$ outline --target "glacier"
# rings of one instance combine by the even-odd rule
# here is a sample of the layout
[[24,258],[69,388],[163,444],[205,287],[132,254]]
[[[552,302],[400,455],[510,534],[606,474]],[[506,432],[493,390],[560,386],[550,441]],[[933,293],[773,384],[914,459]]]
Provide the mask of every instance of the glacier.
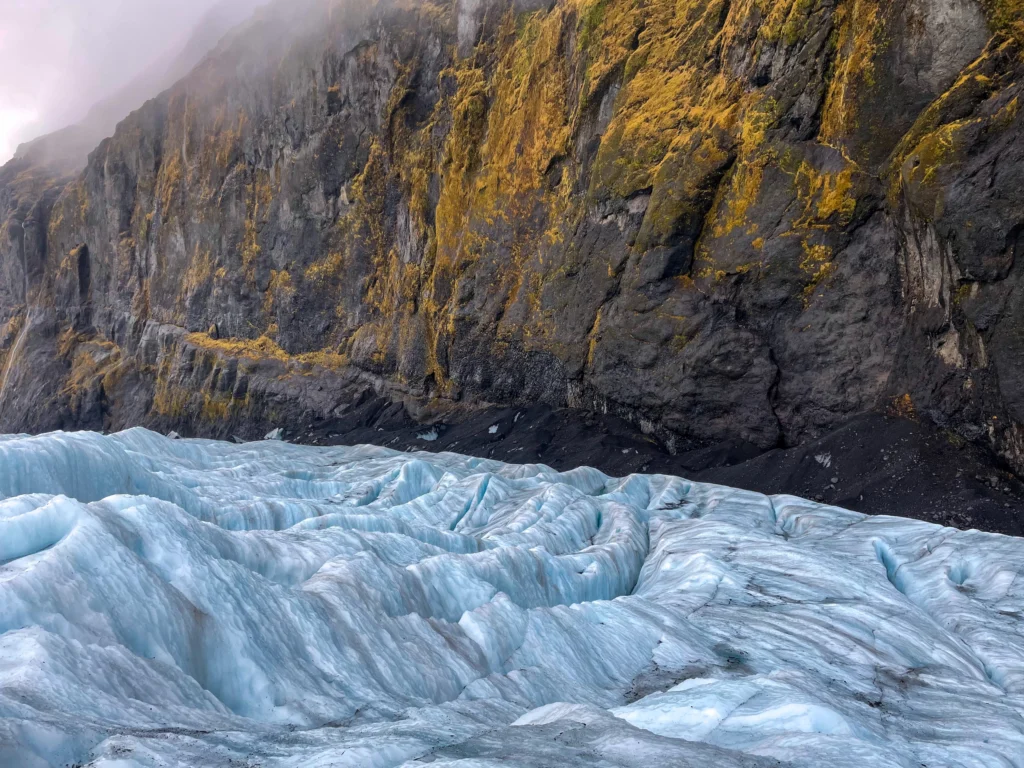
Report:
[[77,433],[0,437],[0,766],[226,766],[801,766],[1024,767],[1024,540],[902,519],[867,516],[790,497],[771,497],[664,476],[611,478],[591,468],[562,472],[540,465],[511,465],[452,454],[400,453],[377,447],[312,448],[275,441],[242,444],[170,439],[140,428],[112,435]]

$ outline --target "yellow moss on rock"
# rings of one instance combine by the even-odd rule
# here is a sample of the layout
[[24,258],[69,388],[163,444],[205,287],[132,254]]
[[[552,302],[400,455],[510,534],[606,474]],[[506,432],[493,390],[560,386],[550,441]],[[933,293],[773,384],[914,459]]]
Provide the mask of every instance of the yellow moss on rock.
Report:
[[183,167],[180,150],[174,149],[169,154],[165,154],[157,176],[157,196],[161,206],[161,213],[164,220],[168,219],[172,208],[173,197],[180,187],[183,176]]
[[[358,342],[382,365],[410,339],[424,339],[427,371],[444,390],[444,374],[437,362],[455,327],[467,273],[482,254],[499,252],[508,257],[490,261],[492,289],[502,303],[497,333],[503,344],[516,334],[528,345],[551,348],[554,328],[541,296],[560,265],[545,273],[545,260],[593,200],[650,193],[636,247],[639,252],[673,237],[681,221],[703,217],[709,197],[715,197],[707,238],[738,232],[751,243],[752,256],[738,269],[699,264],[710,277],[764,267],[758,256],[768,236],[750,225],[752,210],[761,197],[766,170],[780,161],[768,138],[783,108],[716,62],[731,60],[754,44],[754,57],[779,46],[796,46],[813,31],[812,15],[827,12],[810,0],[734,0],[567,0],[530,13],[507,12],[491,35],[441,73],[435,112],[425,119],[404,112],[418,61],[400,61],[385,112],[390,131],[387,147],[375,140],[365,167],[351,187],[353,204],[344,218],[350,243],[360,239],[372,258],[364,302],[371,313],[373,339]],[[855,213],[855,167],[827,173],[806,167],[797,174],[806,210],[796,228],[846,225]],[[840,109],[864,79],[854,69],[874,56],[873,39],[854,34],[878,9],[872,2],[853,0],[844,4],[841,85],[829,98]],[[578,183],[574,141],[599,113],[602,124],[586,200],[572,198]],[[409,235],[400,242],[382,228],[384,195],[397,183],[408,206]],[[306,280],[320,285],[340,270],[349,254],[343,245],[306,269]]]
[[273,196],[270,174],[266,170],[258,169],[254,172],[251,182],[246,186],[246,214],[243,226],[243,235],[240,248],[243,273],[250,282],[254,278],[256,261],[262,251],[259,241],[260,230],[268,215]]
[[223,170],[228,168],[234,154],[238,147],[248,121],[248,117],[244,111],[239,111],[234,123],[229,127],[224,127],[225,119],[223,109],[218,117],[214,127],[214,159],[218,168]]
[[829,246],[821,244],[812,244],[809,240],[803,239],[802,246],[804,254],[800,264],[800,269],[810,277],[803,290],[803,299],[805,308],[809,305],[825,282],[836,273],[837,267],[832,260],[832,250]]
[[804,211],[794,226],[808,228],[833,224],[844,226],[850,223],[856,209],[856,199],[853,193],[855,168],[849,162],[840,172],[821,172],[804,159],[795,173],[795,183],[798,199],[804,204]]
[[767,13],[761,34],[762,38],[770,42],[781,41],[788,45],[793,45],[805,34],[810,15],[815,7],[815,0],[781,0],[777,2],[764,2],[758,5]]
[[213,339],[207,333],[189,333],[185,338],[188,343],[201,348],[213,351],[225,356],[238,358],[243,357],[255,360],[272,359],[286,362],[291,358],[277,343],[267,336],[262,336],[254,340],[238,339]]
[[247,392],[244,398],[238,398],[230,393],[207,392],[203,393],[203,402],[199,417],[204,421],[212,423],[220,421],[228,421],[250,406],[251,396]]
[[[1003,78],[989,76],[1001,58],[1018,50],[1017,42],[998,36],[982,54],[962,73],[951,87],[924,110],[893,152],[886,174],[890,206],[898,206],[902,195],[909,200],[918,214],[933,219],[942,216],[945,203],[943,176],[962,162],[966,150],[976,132],[999,132],[1011,129],[1018,114],[1019,104],[1015,96],[992,115],[976,108],[995,95],[1005,84]],[[973,106],[976,117],[959,117]]]
[[933,220],[941,217],[945,206],[945,188],[941,178],[943,171],[956,166],[962,159],[966,144],[962,137],[963,133],[981,120],[976,118],[956,121],[939,127],[925,136],[904,161],[899,173],[899,188],[903,190],[919,213]]
[[212,253],[208,250],[201,251],[197,243],[193,255],[182,279],[180,295],[183,298],[209,283],[214,273]]
[[1019,43],[1024,44],[1024,0],[981,0],[994,30],[1014,37]]
[[889,413],[894,416],[915,420],[917,416],[916,408],[913,402],[912,396],[908,393],[900,396],[894,397],[889,408]]
[[313,263],[305,270],[304,275],[305,280],[319,287],[323,286],[333,279],[339,276],[344,265],[345,257],[341,252],[334,251],[330,253],[324,258]]
[[108,389],[116,385],[120,373],[123,369],[121,349],[115,344],[107,340],[90,338],[82,334],[75,333],[69,329],[62,337],[60,343],[61,357],[70,358],[70,370],[60,393],[66,396],[75,396],[98,384]]
[[878,0],[847,0],[836,8],[837,37],[835,43],[837,52],[823,111],[819,137],[822,142],[842,148],[846,141],[860,126],[860,101],[864,92],[874,86],[876,57],[884,43],[886,31],[883,14]]
[[269,314],[278,306],[291,300],[295,293],[295,289],[290,274],[287,270],[272,270],[267,290],[264,295],[263,312]]
[[212,352],[224,358],[246,359],[254,361],[268,360],[289,364],[296,367],[305,367],[316,366],[336,371],[349,363],[347,357],[331,349],[326,349],[292,355],[279,346],[273,339],[266,335],[253,339],[213,339],[208,333],[188,333],[185,337],[186,342],[198,348]]
[[[393,80],[381,120],[388,127],[372,140],[364,168],[346,187],[338,229],[313,264],[272,270],[261,308],[269,316],[296,293],[295,279],[328,290],[346,270],[370,262],[359,313],[350,312],[348,287],[337,305],[346,327],[335,336],[383,366],[399,367],[394,357],[418,359],[444,392],[443,354],[474,284],[476,263],[487,253],[487,265],[499,341],[554,348],[555,329],[544,299],[567,272],[551,260],[591,203],[612,197],[630,200],[630,213],[645,217],[634,247],[639,251],[668,242],[688,216],[698,220],[713,202],[703,239],[734,235],[735,246],[751,252],[717,264],[696,246],[697,274],[716,279],[761,270],[766,239],[779,235],[751,226],[766,178],[780,168],[779,150],[769,139],[783,108],[737,74],[741,54],[751,60],[801,43],[829,8],[810,0],[564,0],[530,13],[507,12],[468,56],[456,57],[435,86],[415,81],[430,65],[372,44],[365,46],[366,66],[379,67]],[[878,2],[871,0],[843,0],[837,12],[836,69],[831,75],[821,139],[840,143],[856,122],[856,101],[871,72],[880,41]],[[793,176],[801,206],[792,222],[795,236],[806,237],[808,229],[849,224],[856,209],[857,168],[852,163],[826,172],[806,161],[782,169]],[[261,237],[274,197],[272,172],[250,171],[239,250],[243,275],[252,284],[261,252]],[[297,362],[268,337],[251,341],[195,340],[229,355]],[[229,117],[226,108],[215,126],[211,158],[227,165],[246,126],[245,116]],[[586,200],[572,198],[581,185],[576,160],[597,119],[600,125]],[[805,254],[800,266],[810,282],[807,298],[836,270],[830,259]],[[170,200],[180,183],[179,154],[166,157],[159,191]],[[432,115],[423,116],[421,102],[406,97],[415,87],[439,96]],[[200,260],[187,273],[185,286],[209,280],[213,265]],[[439,10],[409,7],[427,23]],[[591,361],[601,318],[596,318],[587,361]],[[399,199],[397,217],[384,201]],[[447,4],[442,23],[450,23],[452,10]]]
[[[636,40],[643,57],[630,65],[630,76],[617,96],[615,112],[604,135],[595,161],[591,185],[591,195],[613,195],[624,198],[653,185],[658,168],[673,146],[684,146],[695,129],[709,134],[719,131],[730,133],[735,125],[738,103],[742,96],[740,85],[726,76],[705,69],[706,55],[714,40],[728,33],[720,28],[723,2],[653,0],[633,7],[639,16],[632,26],[643,27]],[[605,30],[604,36],[612,40],[618,39],[623,21],[619,21],[616,28]]]

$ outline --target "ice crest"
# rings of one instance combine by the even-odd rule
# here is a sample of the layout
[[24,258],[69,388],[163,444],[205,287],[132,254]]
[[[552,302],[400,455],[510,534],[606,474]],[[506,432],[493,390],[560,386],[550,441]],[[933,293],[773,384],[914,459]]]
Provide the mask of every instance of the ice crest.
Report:
[[0,437],[0,765],[195,766],[637,765],[794,766],[1024,766],[1024,541],[893,518],[874,518],[789,497],[775,498],[658,475],[613,479],[587,467],[562,473],[541,465],[513,465],[450,454],[400,453],[376,447],[310,448],[273,440],[239,444],[173,439],[139,429],[108,436],[87,433]]

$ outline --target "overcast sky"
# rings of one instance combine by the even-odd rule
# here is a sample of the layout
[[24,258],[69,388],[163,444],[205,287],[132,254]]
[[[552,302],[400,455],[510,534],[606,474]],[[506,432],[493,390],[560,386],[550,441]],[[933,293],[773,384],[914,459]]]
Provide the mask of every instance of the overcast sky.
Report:
[[80,120],[94,103],[118,90],[143,70],[182,45],[205,11],[216,4],[216,0],[0,0],[0,165],[10,158],[19,143]]

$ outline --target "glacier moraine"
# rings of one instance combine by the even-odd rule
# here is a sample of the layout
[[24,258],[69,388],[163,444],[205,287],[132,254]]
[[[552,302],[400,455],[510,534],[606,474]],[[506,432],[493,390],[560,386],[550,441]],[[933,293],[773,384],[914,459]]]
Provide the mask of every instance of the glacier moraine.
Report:
[[893,518],[874,518],[789,497],[770,497],[663,476],[610,477],[590,468],[561,473],[540,465],[516,466],[451,454],[407,454],[374,447],[321,449],[270,441],[240,445],[166,438],[139,428],[111,436],[86,433],[0,437],[0,766],[443,766],[767,766],[850,767],[1024,766],[1024,540]]

